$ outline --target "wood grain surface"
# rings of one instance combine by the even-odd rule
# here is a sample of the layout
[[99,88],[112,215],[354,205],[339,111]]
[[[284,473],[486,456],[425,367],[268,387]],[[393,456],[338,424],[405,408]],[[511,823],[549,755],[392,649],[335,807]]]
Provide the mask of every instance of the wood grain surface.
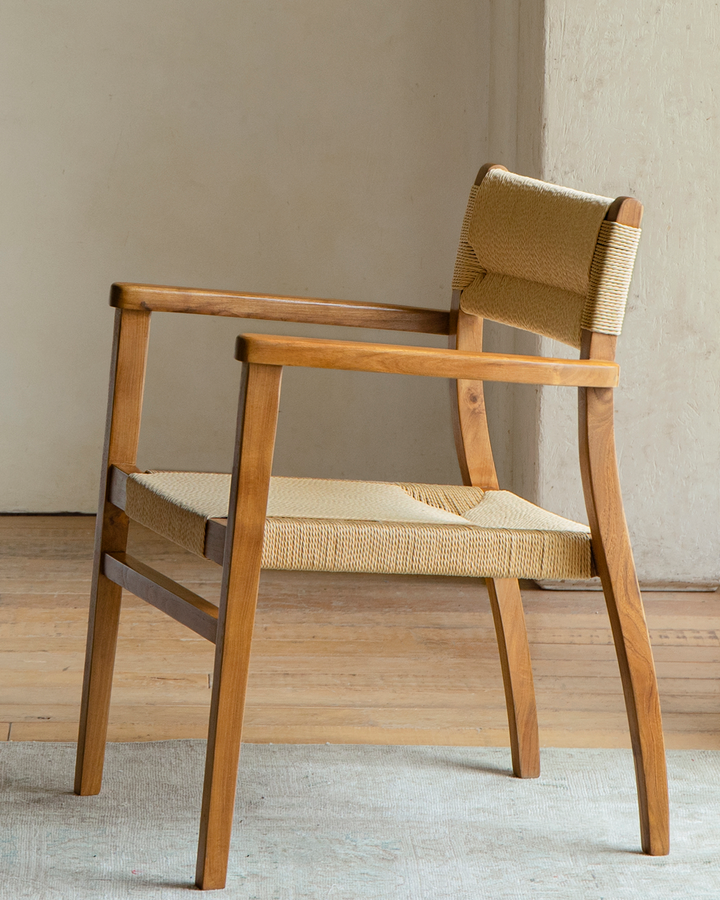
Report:
[[129,522],[125,513],[112,505],[107,498],[107,484],[110,467],[117,465],[131,471],[135,467],[141,419],[151,316],[147,311],[117,310],[115,316],[105,436],[101,466],[99,508],[102,512],[96,523],[82,700],[79,727],[75,780],[75,792],[84,795],[98,794],[101,785],[121,599],[121,587],[107,579],[102,570],[102,555],[107,552],[126,552]]
[[613,362],[586,359],[580,360],[475,352],[446,349],[254,334],[242,334],[237,339],[236,357],[244,361],[268,365],[281,365],[388,373],[520,383],[577,386],[612,387],[618,384],[619,367]]
[[219,889],[225,886],[234,810],[237,775],[257,601],[265,523],[280,398],[282,367],[249,365],[244,367],[239,406],[237,440],[230,497],[212,686],[204,786],[195,883],[202,889]]
[[110,305],[117,308],[140,310],[211,315],[280,321],[286,321],[440,334],[449,334],[449,312],[442,310],[372,303],[198,289],[143,284],[117,283],[111,286]]
[[[471,579],[397,577],[263,572],[252,648],[243,741],[509,746],[505,699],[492,615],[485,585]],[[91,577],[94,516],[1,516],[0,527],[0,739],[76,741]],[[535,682],[541,747],[630,747],[621,682],[603,595],[596,591],[545,591],[522,587]],[[142,601],[124,592],[108,732],[110,740],[151,740],[207,737],[214,646]],[[720,749],[720,593],[645,593],[644,598],[657,672],[667,747],[678,749]],[[221,568],[183,551],[133,523],[128,551],[211,601],[219,601]]]

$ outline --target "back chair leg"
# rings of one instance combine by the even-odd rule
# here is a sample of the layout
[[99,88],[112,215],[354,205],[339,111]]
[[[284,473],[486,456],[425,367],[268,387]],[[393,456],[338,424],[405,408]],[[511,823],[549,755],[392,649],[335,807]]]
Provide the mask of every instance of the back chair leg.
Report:
[[601,570],[603,584],[622,681],[632,746],[638,794],[642,850],[649,855],[666,855],[669,851],[669,809],[666,764],[659,697],[652,652],[639,589],[633,570],[621,581],[616,574]]
[[666,855],[669,851],[669,809],[665,752],[658,689],[651,646],[622,503],[615,449],[613,419],[613,393],[611,389],[584,389],[579,390],[580,455],[583,484],[597,570],[602,582],[622,681],[633,752],[638,794],[642,848],[648,855]]
[[515,777],[528,778],[538,777],[540,773],[539,745],[537,715],[533,678],[523,606],[518,581],[514,579],[487,579],[487,583],[499,649],[504,685],[509,725],[513,770]]

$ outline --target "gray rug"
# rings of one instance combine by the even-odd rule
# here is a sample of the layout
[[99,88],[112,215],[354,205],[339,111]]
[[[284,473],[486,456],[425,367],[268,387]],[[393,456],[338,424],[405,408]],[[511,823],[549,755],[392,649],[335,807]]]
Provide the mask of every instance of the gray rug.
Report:
[[[640,853],[638,820],[630,752],[617,750],[544,750],[542,778],[524,782],[509,776],[509,751],[488,748],[245,745],[243,753],[228,889],[208,896],[271,900],[522,900],[526,898],[588,900],[720,899],[720,752],[670,752],[673,847],[669,858],[647,858]],[[104,789],[99,797],[77,798],[71,792],[75,746],[69,744],[9,743],[0,744],[1,807],[0,812],[0,897],[15,900],[103,900],[108,897],[171,900],[192,896],[204,750],[203,741],[109,744]]]

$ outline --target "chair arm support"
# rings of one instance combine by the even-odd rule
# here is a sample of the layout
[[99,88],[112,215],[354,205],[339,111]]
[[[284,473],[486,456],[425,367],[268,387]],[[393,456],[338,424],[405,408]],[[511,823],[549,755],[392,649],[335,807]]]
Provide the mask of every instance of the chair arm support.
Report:
[[450,313],[442,310],[337,300],[329,300],[140,284],[116,283],[111,286],[110,305],[115,308],[247,318],[393,330],[438,334],[448,334],[450,329]]
[[237,338],[236,358],[245,362],[269,365],[339,369],[386,373],[421,375],[459,379],[554,385],[601,387],[614,387],[618,384],[619,366],[613,362],[590,360],[571,360],[417,347],[343,341],[299,338],[268,335],[244,334]]

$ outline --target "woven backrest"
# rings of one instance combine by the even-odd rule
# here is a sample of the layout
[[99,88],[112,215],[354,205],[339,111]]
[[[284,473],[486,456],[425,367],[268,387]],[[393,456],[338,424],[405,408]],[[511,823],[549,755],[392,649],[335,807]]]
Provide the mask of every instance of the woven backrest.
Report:
[[620,333],[641,229],[604,220],[613,199],[584,193],[491,168],[479,184],[473,187],[464,219],[452,287],[461,292],[460,308],[465,312],[529,330],[579,348],[582,329],[616,335]]

